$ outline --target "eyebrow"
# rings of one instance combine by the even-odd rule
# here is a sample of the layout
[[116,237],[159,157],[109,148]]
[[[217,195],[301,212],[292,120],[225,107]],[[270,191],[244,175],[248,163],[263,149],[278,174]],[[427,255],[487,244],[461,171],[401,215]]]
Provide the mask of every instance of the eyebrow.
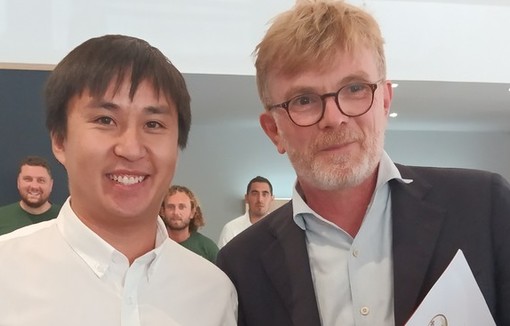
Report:
[[[357,71],[348,75],[343,78],[336,84],[338,88],[353,82],[372,82],[369,77],[367,73],[363,71]],[[285,97],[288,99],[300,94],[318,93],[316,89],[312,87],[308,86],[297,85],[292,87],[285,92]]]
[[[96,109],[105,109],[109,111],[117,111],[121,108],[118,104],[102,99],[92,99],[87,106],[87,108]],[[174,113],[170,106],[166,105],[156,106],[150,105],[143,108],[144,113],[149,114],[160,114],[169,115]]]

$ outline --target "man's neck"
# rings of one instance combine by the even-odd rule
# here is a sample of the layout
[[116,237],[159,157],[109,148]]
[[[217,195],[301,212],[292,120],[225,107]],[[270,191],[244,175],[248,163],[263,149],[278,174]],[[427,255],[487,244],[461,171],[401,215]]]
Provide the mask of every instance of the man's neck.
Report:
[[33,215],[40,215],[46,212],[51,208],[51,204],[47,201],[43,204],[37,207],[32,207],[28,205],[23,201],[21,200],[19,203],[21,208],[25,211]]
[[250,223],[253,224],[254,224],[263,218],[265,216],[257,216],[250,214],[249,215]]
[[377,178],[377,173],[375,173],[359,185],[351,188],[331,191],[317,189],[312,187],[302,186],[302,193],[309,207],[327,220],[333,223],[348,233],[354,238],[358,232],[360,228],[375,189]]
[[179,243],[183,242],[189,238],[191,234],[189,230],[189,228],[187,228],[180,230],[175,230],[169,229],[167,226],[167,230],[170,238],[178,243]]

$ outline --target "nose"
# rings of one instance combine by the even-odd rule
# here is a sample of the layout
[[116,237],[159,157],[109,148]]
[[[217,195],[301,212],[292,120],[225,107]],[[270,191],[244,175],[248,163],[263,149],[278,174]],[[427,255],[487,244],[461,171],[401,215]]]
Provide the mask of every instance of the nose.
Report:
[[122,157],[130,161],[135,161],[145,156],[147,152],[146,148],[143,141],[143,137],[140,133],[136,128],[128,127],[119,134],[117,141],[114,148],[114,152],[117,156]]
[[323,99],[324,107],[324,113],[322,118],[319,122],[319,128],[323,129],[330,127],[335,127],[347,121],[349,117],[343,114],[340,110],[333,96],[329,96]]
[[33,180],[29,182],[28,185],[30,189],[35,189],[40,187],[39,183],[35,180]]

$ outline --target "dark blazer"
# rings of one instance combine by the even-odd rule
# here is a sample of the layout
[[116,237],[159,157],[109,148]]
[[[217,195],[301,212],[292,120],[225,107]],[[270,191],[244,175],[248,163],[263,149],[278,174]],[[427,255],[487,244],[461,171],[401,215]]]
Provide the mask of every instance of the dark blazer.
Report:
[[[458,249],[462,249],[488,305],[498,325],[510,325],[510,185],[499,175],[487,172],[463,169],[432,168],[412,167],[397,165],[403,178],[413,179],[413,183],[405,184],[395,180],[390,181],[392,206],[395,325],[402,325],[406,322],[453,258]],[[305,233],[293,221],[292,204],[288,203],[230,241],[219,253],[217,264],[230,277],[237,289],[239,298],[239,326],[311,326],[320,325],[320,321],[305,241]]]

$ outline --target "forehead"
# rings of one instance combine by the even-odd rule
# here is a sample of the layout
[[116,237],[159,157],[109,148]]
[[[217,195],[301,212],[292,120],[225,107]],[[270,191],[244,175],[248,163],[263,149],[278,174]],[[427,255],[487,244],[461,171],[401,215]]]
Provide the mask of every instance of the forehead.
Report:
[[268,184],[264,182],[255,182],[251,184],[250,188],[250,192],[255,191],[263,192],[264,191],[270,192],[270,188]]
[[49,178],[49,174],[45,167],[40,166],[36,166],[24,165],[21,168],[20,176],[27,176],[40,177],[44,177]]
[[92,97],[99,98],[105,98],[107,99],[117,97],[123,97],[128,98],[132,101],[136,97],[151,97],[161,102],[167,102],[168,105],[173,106],[173,100],[170,95],[165,95],[162,89],[157,89],[150,80],[144,79],[134,86],[128,78],[124,78],[119,80],[113,79],[108,85],[103,94],[99,93],[96,94],[87,90]]
[[309,83],[315,79],[326,82],[325,76],[340,81],[345,78],[353,77],[368,78],[379,78],[379,70],[377,64],[377,58],[375,50],[365,46],[359,46],[349,50],[345,50],[341,48],[337,48],[332,55],[323,60],[318,62],[310,61],[296,69],[289,70],[282,66],[275,65],[268,73],[268,83],[269,89],[280,88],[282,86],[296,84],[304,84]]
[[191,202],[189,197],[188,196],[188,195],[183,192],[176,191],[178,192],[175,193],[167,197],[167,203],[172,204],[185,203],[189,203]]
[[154,87],[152,82],[147,79],[145,79],[136,85],[132,85],[130,79],[125,78],[118,80],[113,78],[109,83],[105,90],[93,90],[86,88],[72,96],[68,103],[68,115],[70,114],[69,109],[73,109],[78,102],[83,103],[83,101],[91,101],[91,103],[104,101],[112,101],[128,105],[137,101],[149,102],[148,105],[156,105],[163,107],[170,108],[170,110],[176,112],[176,107],[171,96],[160,89]]

